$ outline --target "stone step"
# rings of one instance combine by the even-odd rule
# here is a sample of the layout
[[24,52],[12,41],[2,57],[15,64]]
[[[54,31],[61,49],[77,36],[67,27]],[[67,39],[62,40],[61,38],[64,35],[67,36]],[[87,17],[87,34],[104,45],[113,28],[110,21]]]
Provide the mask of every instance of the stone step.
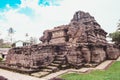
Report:
[[57,67],[61,64],[52,63],[49,65]]
[[66,68],[68,66],[66,65],[61,65],[61,68]]
[[63,59],[64,55],[56,55],[57,59],[59,56],[61,58],[62,57]]
[[51,72],[41,72],[43,71],[40,72],[32,73],[31,76],[40,77],[38,78],[45,76],[49,74]]
[[60,58],[56,58],[56,60],[60,61],[63,60],[61,61],[65,60],[65,57],[58,57]]
[[67,68],[68,66],[64,64],[65,65],[62,65],[58,68],[62,69],[62,70]]
[[54,71],[57,71],[59,69],[57,67],[53,66],[48,66],[45,68],[50,69]]
[[92,66],[93,67],[95,67],[99,64],[95,63],[97,64],[93,63]]
[[81,68],[83,65],[82,63],[78,64],[74,67],[77,69]]
[[52,62],[56,64],[60,64],[64,61],[54,61]]
[[42,69],[43,72],[50,72],[50,73],[54,71],[50,69]]
[[92,67],[93,65],[88,63],[83,65],[85,66],[83,67]]

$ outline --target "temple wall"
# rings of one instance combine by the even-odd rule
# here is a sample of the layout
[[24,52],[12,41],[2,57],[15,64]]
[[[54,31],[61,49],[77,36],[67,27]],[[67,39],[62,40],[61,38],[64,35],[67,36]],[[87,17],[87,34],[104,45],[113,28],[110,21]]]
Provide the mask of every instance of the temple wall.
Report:
[[108,59],[117,59],[120,55],[120,51],[119,47],[115,46],[117,45],[112,44],[108,44],[107,47],[108,47],[107,50],[107,55]]
[[[33,68],[37,67],[35,68],[42,67],[49,65],[54,59],[54,54],[51,48],[50,47],[47,51],[47,47],[43,48],[42,48],[38,46],[35,48],[36,47],[32,48],[27,48],[23,47],[25,48],[22,47],[18,49],[16,48],[11,49],[8,54],[6,61],[6,63],[12,66],[16,66],[14,65],[18,66],[16,65],[23,67],[29,68]],[[42,49],[39,49],[40,48]]]
[[51,42],[48,42],[54,44],[59,43],[65,43],[66,41],[65,42],[66,38],[65,37],[61,37],[59,38],[55,38],[49,41]]
[[103,47],[94,47],[91,51],[92,59],[90,60],[94,63],[99,63],[105,60],[106,58],[106,53],[103,49]]

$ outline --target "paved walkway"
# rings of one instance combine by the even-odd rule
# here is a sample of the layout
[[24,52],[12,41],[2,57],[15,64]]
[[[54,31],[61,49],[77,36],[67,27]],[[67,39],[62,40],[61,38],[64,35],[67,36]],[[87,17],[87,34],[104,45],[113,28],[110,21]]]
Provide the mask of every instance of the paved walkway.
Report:
[[0,70],[0,75],[3,76],[9,80],[45,80],[43,79],[42,79],[34,77],[27,75],[14,72],[1,69]]
[[105,69],[113,62],[116,60],[107,60],[105,61],[96,67],[95,69],[101,69],[99,70]]
[[98,70],[96,69],[102,70],[107,69],[105,68],[109,66],[107,65],[109,65],[114,61],[112,60],[107,60],[105,61],[96,67],[94,68],[86,68],[76,69],[72,69],[62,70],[58,72],[50,74],[42,78],[47,80],[53,78],[66,73],[72,72],[83,73],[88,72],[94,70]]
[[[0,70],[0,75],[5,77],[9,79],[10,80],[47,80],[58,76],[65,73],[72,72],[83,73],[94,70],[98,69],[102,70],[106,68],[107,66],[108,68],[108,64],[109,65],[114,61],[112,60],[106,60],[106,61],[102,63],[95,68],[86,68],[76,69],[78,70],[74,69],[71,69],[61,70],[58,72],[53,73],[41,78],[38,78],[26,75],[22,74],[9,71],[1,69]],[[119,60],[120,62],[120,57],[116,60]]]
[[117,61],[120,61],[120,57],[118,57]]

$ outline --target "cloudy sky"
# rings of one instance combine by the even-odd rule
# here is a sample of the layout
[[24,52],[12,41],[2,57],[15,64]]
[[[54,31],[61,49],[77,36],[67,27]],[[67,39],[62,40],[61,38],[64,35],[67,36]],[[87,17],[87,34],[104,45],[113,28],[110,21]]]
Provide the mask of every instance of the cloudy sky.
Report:
[[24,40],[25,38],[25,34],[28,33],[30,37],[31,36],[39,38],[42,34],[45,29],[51,29],[54,27],[65,24],[68,24],[72,18],[74,13],[79,10],[86,11],[84,12],[88,12],[93,16],[94,16],[97,21],[101,26],[106,31],[109,33],[115,31],[118,21],[120,18],[120,0],[0,0],[0,38],[4,38],[7,39],[8,32],[7,34],[7,32],[10,27],[12,27],[15,31],[15,32],[14,36],[15,40]]

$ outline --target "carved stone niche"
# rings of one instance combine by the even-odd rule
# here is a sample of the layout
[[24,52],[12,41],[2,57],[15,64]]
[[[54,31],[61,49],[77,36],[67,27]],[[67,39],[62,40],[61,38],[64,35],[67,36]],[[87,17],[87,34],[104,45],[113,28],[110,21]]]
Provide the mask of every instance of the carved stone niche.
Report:
[[86,63],[90,63],[91,59],[91,53],[88,47],[87,46],[83,46],[81,49],[82,54],[84,58],[84,62]]

